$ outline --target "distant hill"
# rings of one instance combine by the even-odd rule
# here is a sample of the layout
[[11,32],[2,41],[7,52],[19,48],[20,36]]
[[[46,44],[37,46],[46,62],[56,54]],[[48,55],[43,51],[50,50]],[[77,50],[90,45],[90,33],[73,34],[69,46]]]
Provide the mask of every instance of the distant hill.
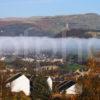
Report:
[[87,33],[88,31],[89,30],[77,29],[70,29],[72,30],[67,30],[69,31],[65,30],[59,33],[55,36],[55,38],[66,37],[72,37],[85,38],[92,38],[93,36],[92,35]]
[[[93,13],[89,13],[87,14],[71,15],[61,16],[57,16],[51,17],[53,16],[39,17],[22,18],[8,18],[0,19],[0,36],[21,36],[19,35],[24,36],[44,36],[55,37],[59,37],[61,32],[61,34],[64,32],[66,33],[66,36],[83,37],[89,37],[93,36],[93,32],[91,36],[91,34],[87,35],[86,32],[91,31],[96,32],[98,31],[99,33],[100,27],[100,15]],[[65,31],[67,31],[67,27],[70,30],[67,34]]]

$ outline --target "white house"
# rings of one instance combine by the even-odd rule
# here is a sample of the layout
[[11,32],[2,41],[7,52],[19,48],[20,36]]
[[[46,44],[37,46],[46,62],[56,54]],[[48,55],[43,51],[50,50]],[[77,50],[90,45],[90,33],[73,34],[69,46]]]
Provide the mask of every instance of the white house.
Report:
[[60,92],[60,93],[65,92],[67,94],[73,94],[71,95],[81,94],[82,92],[82,85],[80,85],[77,83],[73,81],[68,81],[70,82],[64,81],[66,82],[61,82],[63,83],[59,84],[58,89]]
[[91,73],[91,69],[90,69],[87,71],[81,71],[78,69],[74,72],[77,73],[81,76],[89,75]]
[[21,91],[25,93],[25,95],[29,96],[30,94],[30,80],[24,75],[20,73],[17,74],[7,80],[7,82],[6,87],[10,87],[11,88],[11,92],[21,92]]
[[23,61],[33,62],[34,60],[35,59],[29,58],[22,58]]
[[6,58],[7,57],[2,57],[1,56],[0,61],[4,61]]
[[82,86],[80,86],[80,85],[76,83],[76,84],[73,85],[67,89],[66,90],[66,94],[75,94],[73,95],[77,94],[81,94],[82,92]]
[[47,79],[47,83],[49,87],[50,91],[52,91],[53,87],[53,82],[51,77],[49,76]]

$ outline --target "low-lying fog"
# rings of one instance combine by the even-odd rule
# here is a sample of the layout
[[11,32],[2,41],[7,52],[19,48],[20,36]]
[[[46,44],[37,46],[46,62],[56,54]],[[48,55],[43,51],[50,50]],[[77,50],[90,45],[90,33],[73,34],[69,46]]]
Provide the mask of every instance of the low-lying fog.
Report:
[[50,51],[54,54],[58,53],[57,52],[65,54],[65,53],[69,53],[74,52],[72,53],[79,52],[85,52],[83,51],[87,52],[93,50],[91,51],[96,51],[100,50],[100,39],[92,38],[88,39],[72,38],[56,38],[40,37],[0,37],[0,55],[5,54],[13,53],[20,54],[22,53],[20,52],[24,50],[24,53],[35,52],[38,54],[41,52]]

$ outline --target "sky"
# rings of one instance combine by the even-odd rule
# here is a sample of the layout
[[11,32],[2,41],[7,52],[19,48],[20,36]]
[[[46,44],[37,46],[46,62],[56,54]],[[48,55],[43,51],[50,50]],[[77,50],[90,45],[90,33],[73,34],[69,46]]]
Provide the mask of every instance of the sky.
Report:
[[23,17],[40,16],[47,16],[64,15],[77,14],[92,13],[96,13],[100,14],[100,0],[0,0],[0,16],[1,18],[10,17]]

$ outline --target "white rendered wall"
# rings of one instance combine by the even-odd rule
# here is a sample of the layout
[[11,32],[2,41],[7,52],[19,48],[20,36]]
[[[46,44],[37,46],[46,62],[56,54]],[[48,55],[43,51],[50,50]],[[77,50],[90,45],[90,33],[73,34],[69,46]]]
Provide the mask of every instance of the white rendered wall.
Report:
[[72,86],[66,90],[66,94],[81,94],[82,92],[82,86],[77,84],[76,84]]
[[51,91],[52,91],[53,82],[52,81],[51,77],[48,77],[47,82],[48,85]]
[[30,95],[30,82],[28,78],[24,75],[21,76],[12,82],[11,83],[11,91],[14,92],[19,92],[23,91],[25,94],[25,95],[29,96],[27,95]]

